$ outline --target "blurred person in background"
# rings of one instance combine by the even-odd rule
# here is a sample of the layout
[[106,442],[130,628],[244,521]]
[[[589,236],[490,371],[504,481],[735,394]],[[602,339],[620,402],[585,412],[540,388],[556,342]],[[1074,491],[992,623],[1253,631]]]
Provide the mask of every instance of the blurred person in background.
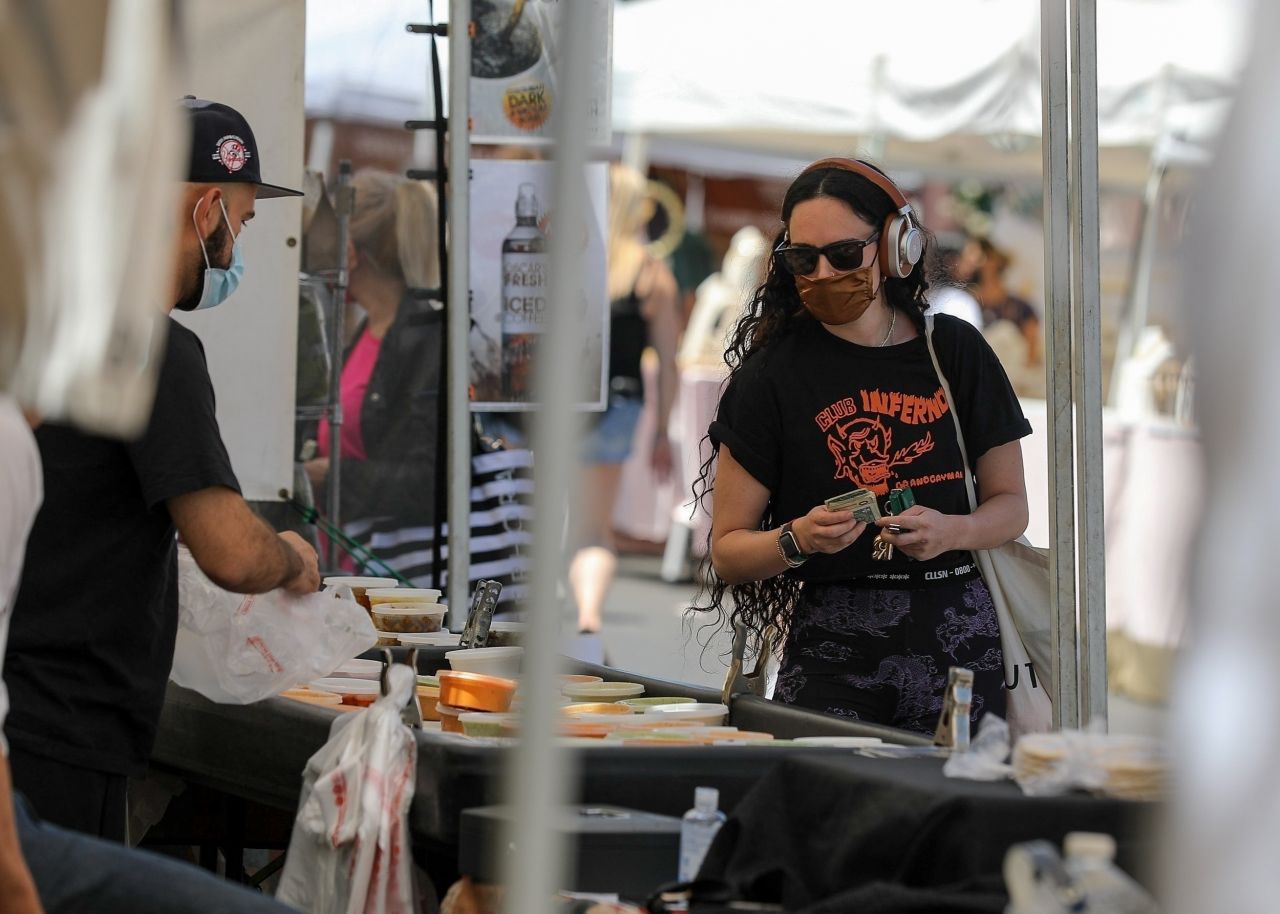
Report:
[[[421,581],[432,575],[429,546],[434,537],[436,462],[440,409],[440,372],[443,355],[443,309],[437,297],[427,297],[427,289],[437,295],[440,282],[436,195],[431,185],[376,170],[361,170],[352,177],[355,197],[346,256],[349,275],[348,297],[365,313],[347,347],[341,374],[340,517],[344,530],[412,580]],[[316,490],[316,503],[323,506],[331,462],[329,423],[324,419],[317,430],[318,456],[306,463],[306,472]]]
[[[1032,432],[1000,365],[976,328],[944,314],[936,319],[933,342],[954,398],[979,494],[978,510],[970,514],[960,442],[925,340],[927,235],[912,246],[905,197],[881,171],[862,161],[826,158],[809,166],[787,189],[769,271],[729,341],[730,377],[709,435],[718,455],[704,465],[699,481],[704,495],[714,474],[708,602],[694,608],[762,634],[772,624],[786,637],[773,699],[832,714],[932,734],[941,708],[949,666],[974,670],[972,718],[1005,712],[1004,668],[995,606],[969,550],[995,547],[1019,536],[1027,526],[1028,510],[1019,440]],[[868,526],[847,510],[829,511],[824,500],[861,488],[874,493],[883,508],[890,489],[911,487],[917,504]]]
[[980,330],[985,326],[982,309],[976,298],[964,287],[965,283],[957,272],[963,247],[953,246],[938,246],[935,275],[930,284],[929,301],[931,310],[936,314],[948,314],[963,320]]
[[[129,443],[87,434],[69,426],[47,423],[37,430],[45,497],[28,540],[21,582],[14,604],[3,673],[12,704],[5,728],[14,783],[41,817],[64,827],[125,841],[127,777],[145,773],[161,713],[178,627],[177,532],[206,576],[225,590],[258,594],[282,587],[299,594],[319,589],[316,551],[294,533],[277,534],[244,502],[218,427],[213,390],[201,342],[193,332],[170,319],[151,417],[142,436]],[[168,311],[214,308],[232,294],[241,274],[240,239],[259,199],[297,194],[262,181],[258,146],[246,119],[229,106],[188,97],[182,104],[192,132],[188,174],[175,215],[174,283]]]
[[656,428],[653,441],[637,443],[649,451],[651,465],[660,481],[671,474],[674,459],[667,431],[677,384],[676,350],[680,319],[676,282],[668,266],[648,253],[642,233],[653,213],[645,178],[633,170],[616,164],[610,171],[608,259],[608,292],[611,304],[609,356],[608,408],[590,419],[583,443],[584,472],[581,481],[576,532],[578,548],[570,563],[569,578],[578,613],[579,630],[587,634],[601,630],[602,608],[618,563],[612,535],[612,516],[624,463],[629,456],[644,403],[641,356],[651,344],[658,358]]
[[982,307],[983,327],[989,328],[998,321],[1008,321],[1018,329],[1026,343],[1026,365],[1031,366],[1041,364],[1041,323],[1038,314],[1029,302],[1012,294],[1005,285],[1004,275],[1011,262],[1009,255],[986,238],[971,238],[963,249],[956,264],[956,272]]

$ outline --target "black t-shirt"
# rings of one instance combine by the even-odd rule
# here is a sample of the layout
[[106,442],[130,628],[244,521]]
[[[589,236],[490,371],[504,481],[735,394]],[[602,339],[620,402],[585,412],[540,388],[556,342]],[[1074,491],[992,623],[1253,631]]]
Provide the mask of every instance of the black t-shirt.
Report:
[[45,425],[36,432],[43,465],[45,498],[28,541],[24,570],[12,618],[3,674],[13,703],[5,730],[14,747],[70,764],[117,774],[141,773],[150,755],[172,661],[178,617],[175,529],[165,500],[217,485],[240,491],[216,422],[214,396],[201,343],[194,333],[171,320],[151,418],[143,437],[128,443],[87,435],[64,426]]
[[[890,488],[910,486],[918,504],[949,514],[969,514],[962,460],[951,415],[923,336],[892,347],[864,347],[839,338],[814,321],[808,321],[746,360],[725,390],[709,434],[715,445],[726,444],[737,461],[771,493],[769,510],[776,525],[806,514],[826,499],[862,487],[878,493],[883,511]],[[934,344],[954,396],[972,462],[991,449],[1028,435],[1032,432],[1001,365],[977,329],[963,321],[941,314],[935,319]],[[949,552],[927,562],[913,562],[898,549],[890,561],[872,561],[871,552],[877,529],[870,528],[856,541],[836,555],[816,555],[789,574],[806,581],[850,581],[866,575],[951,567],[967,558],[965,553]]]

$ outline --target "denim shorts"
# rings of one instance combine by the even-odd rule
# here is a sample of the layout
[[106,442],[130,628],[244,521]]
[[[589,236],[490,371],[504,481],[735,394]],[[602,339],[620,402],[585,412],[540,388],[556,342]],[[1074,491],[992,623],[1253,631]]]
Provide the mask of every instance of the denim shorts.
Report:
[[582,450],[582,461],[591,464],[623,464],[630,455],[635,431],[643,409],[643,399],[615,393],[611,395],[608,407],[587,430],[584,436]]

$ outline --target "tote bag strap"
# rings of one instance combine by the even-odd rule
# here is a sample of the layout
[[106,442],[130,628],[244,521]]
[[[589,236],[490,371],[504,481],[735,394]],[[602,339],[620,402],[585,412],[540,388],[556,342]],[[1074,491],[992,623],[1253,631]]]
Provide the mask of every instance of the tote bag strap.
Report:
[[976,491],[964,436],[950,385],[938,359],[933,339],[934,315],[925,312],[925,336],[928,350],[932,363],[941,385],[954,423],[958,442],[964,465],[965,483],[971,514],[977,510]]

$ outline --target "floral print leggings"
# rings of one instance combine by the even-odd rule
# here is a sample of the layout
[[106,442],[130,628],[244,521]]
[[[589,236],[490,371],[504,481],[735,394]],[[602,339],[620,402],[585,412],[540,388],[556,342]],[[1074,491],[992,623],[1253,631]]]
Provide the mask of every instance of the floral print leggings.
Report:
[[836,715],[926,734],[933,734],[942,707],[949,666],[963,666],[975,672],[971,720],[975,722],[988,711],[1004,717],[1006,700],[1003,663],[996,612],[984,580],[977,572],[931,585],[896,588],[855,586],[847,584],[806,584],[796,605],[774,693],[774,700]]

